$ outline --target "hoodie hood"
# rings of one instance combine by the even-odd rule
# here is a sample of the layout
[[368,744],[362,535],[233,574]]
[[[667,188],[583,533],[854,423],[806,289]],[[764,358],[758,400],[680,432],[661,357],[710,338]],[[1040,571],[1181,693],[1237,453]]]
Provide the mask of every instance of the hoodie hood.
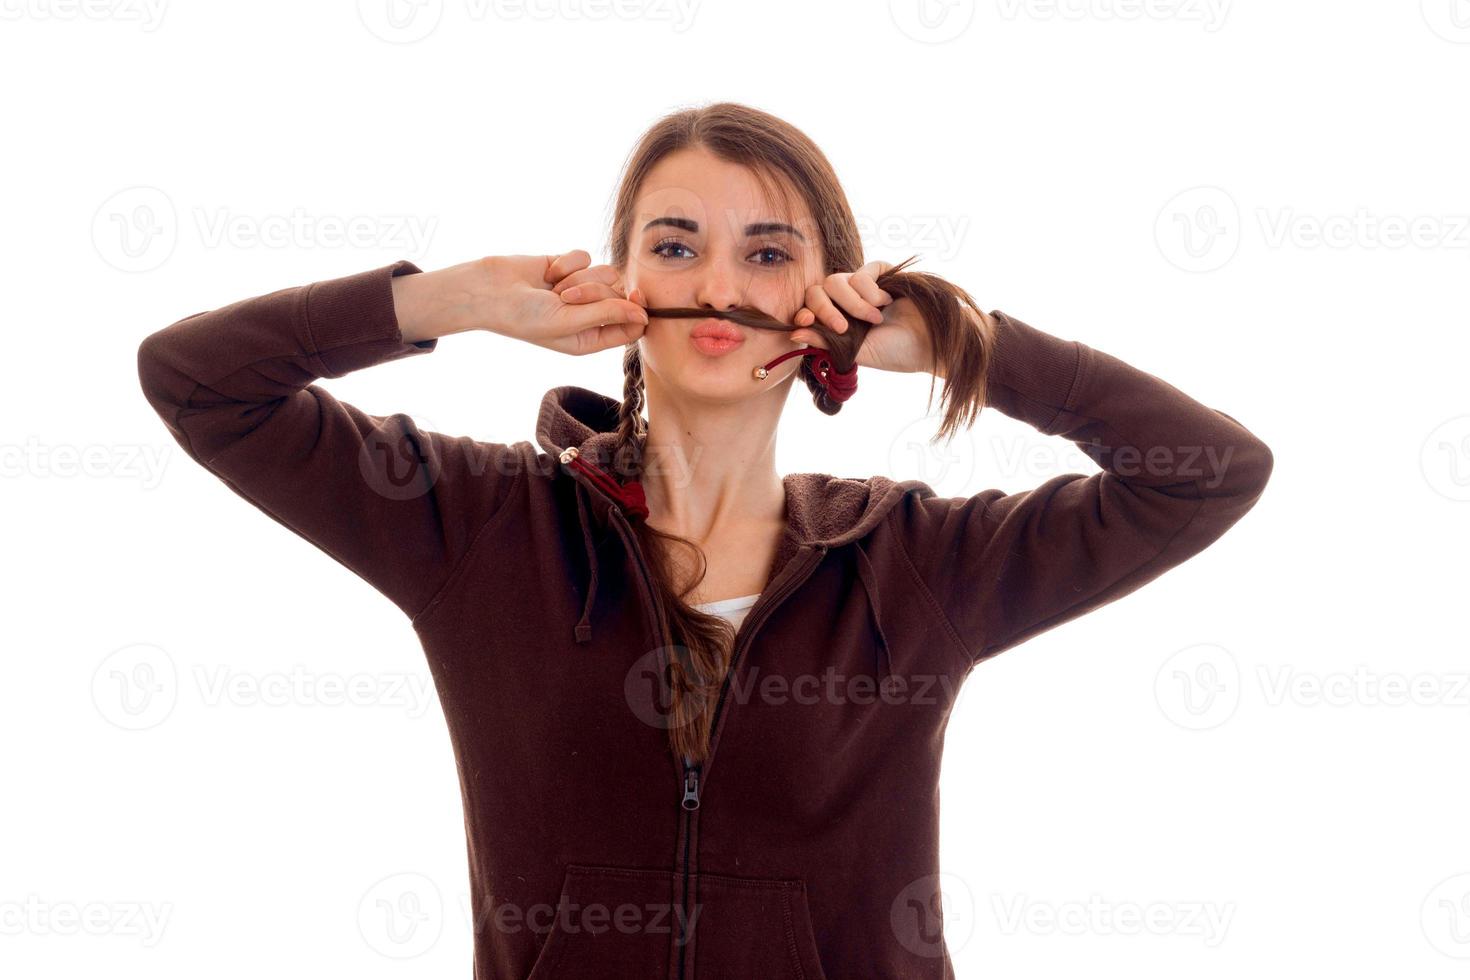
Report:
[[[577,479],[576,493],[589,572],[583,613],[573,632],[578,643],[589,642],[592,632],[590,619],[597,586],[598,566],[593,531],[606,526],[615,507],[629,520],[638,519],[643,498],[641,484],[617,478],[612,460],[621,401],[579,386],[559,386],[546,391],[540,404],[535,435],[541,449],[561,462],[562,471]],[[777,572],[802,549],[830,550],[852,545],[859,579],[864,586],[887,661],[887,641],[883,636],[880,598],[875,574],[860,542],[907,492],[934,493],[919,480],[895,481],[879,474],[863,479],[841,478],[819,473],[795,473],[782,477],[786,498],[786,531],[779,544],[774,566]]]

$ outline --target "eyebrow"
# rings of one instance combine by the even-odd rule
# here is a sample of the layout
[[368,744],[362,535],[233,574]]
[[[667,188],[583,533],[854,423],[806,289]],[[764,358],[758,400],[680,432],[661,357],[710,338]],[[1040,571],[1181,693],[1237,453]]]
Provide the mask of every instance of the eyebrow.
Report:
[[[802,242],[806,241],[805,237],[794,227],[788,224],[779,222],[760,222],[747,225],[744,230],[746,236],[757,236],[765,234],[789,233]],[[656,226],[666,225],[697,234],[700,226],[697,221],[669,216],[662,216],[649,221],[644,227],[644,231]]]

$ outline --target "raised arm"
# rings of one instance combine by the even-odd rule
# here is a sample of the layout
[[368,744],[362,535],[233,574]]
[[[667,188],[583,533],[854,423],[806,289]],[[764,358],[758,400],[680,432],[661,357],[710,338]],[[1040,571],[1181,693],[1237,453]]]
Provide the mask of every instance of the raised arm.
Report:
[[991,488],[969,497],[909,497],[895,516],[911,561],[975,663],[1132,592],[1212,544],[1256,503],[1270,477],[1274,460],[1268,446],[1229,415],[1202,404],[1161,379],[1084,344],[1052,336],[999,311],[993,311],[995,346],[986,403],[1046,434],[1066,437],[1103,468],[1098,474],[1061,474],[1030,490],[1009,495]]
[[421,430],[407,415],[374,416],[338,399],[313,381],[436,350],[439,335],[474,328],[468,318],[455,319],[439,297],[455,295],[446,277],[466,275],[467,265],[425,274],[407,260],[368,271],[280,290],[184,318],[145,338],[138,349],[138,371],[145,396],[184,451],[247,501],[366,580],[412,618],[431,600],[482,529],[511,496],[533,454],[528,443],[507,446]]

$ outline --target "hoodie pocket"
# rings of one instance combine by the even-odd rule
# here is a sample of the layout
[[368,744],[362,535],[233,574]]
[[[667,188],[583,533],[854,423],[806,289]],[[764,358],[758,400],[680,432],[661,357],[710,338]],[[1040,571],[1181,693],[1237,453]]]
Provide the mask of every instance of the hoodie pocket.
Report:
[[696,905],[693,913],[696,977],[717,978],[737,977],[764,980],[826,980],[815,940],[803,879],[758,879],[708,874],[697,875]]
[[557,905],[550,912],[551,927],[526,980],[550,980],[554,978],[625,977],[660,977],[667,972],[671,945],[678,930],[677,913],[673,906],[674,878],[673,872],[626,868],[567,865]]

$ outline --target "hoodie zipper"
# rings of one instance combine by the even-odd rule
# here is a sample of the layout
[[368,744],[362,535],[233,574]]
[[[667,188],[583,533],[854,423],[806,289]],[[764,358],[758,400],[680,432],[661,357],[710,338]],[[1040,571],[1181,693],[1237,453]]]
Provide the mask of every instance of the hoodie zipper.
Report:
[[682,808],[686,810],[696,810],[699,806],[699,779],[700,765],[691,766],[686,755],[685,760],[685,773],[684,794],[681,801]]
[[[679,946],[678,975],[681,980],[685,974],[685,956],[688,937],[686,926],[688,920],[689,860],[694,823],[693,814],[699,803],[699,765],[691,766],[686,757],[675,761],[682,771],[680,806],[680,840],[676,846],[676,872],[682,879],[679,914],[675,916],[680,930],[676,938]],[[658,615],[657,600],[651,576],[630,523],[620,507],[614,503],[610,518],[621,525],[621,533],[643,583],[642,591],[647,600],[648,612],[659,633],[658,638],[665,651],[670,646],[668,633],[661,627],[662,618]]]
[[[680,840],[676,848],[676,873],[681,877],[680,908],[675,918],[680,926],[676,938],[678,949],[677,977],[683,980],[686,972],[686,955],[689,938],[687,927],[689,920],[690,855],[699,800],[700,776],[701,764],[691,765],[686,756],[677,761],[682,768],[681,796],[679,800],[680,814]],[[666,652],[671,646],[671,637],[662,629],[652,577],[630,524],[620,509],[613,507],[614,520],[622,522],[629,551],[644,582],[644,593],[647,597],[653,620],[659,632],[659,641]]]
[[[692,765],[686,759],[684,763],[684,791],[679,804],[684,812],[684,850],[681,872],[681,928],[689,921],[690,851],[698,816],[701,786],[707,783],[707,768],[712,763],[718,740],[719,724],[726,697],[743,654],[750,645],[755,634],[774,609],[804,581],[819,562],[826,549],[817,547],[798,568],[774,589],[768,589],[757,602],[737,632],[730,664],[724,676],[711,720],[709,751],[704,762]],[[681,931],[677,979],[684,980],[686,973],[687,934]]]

